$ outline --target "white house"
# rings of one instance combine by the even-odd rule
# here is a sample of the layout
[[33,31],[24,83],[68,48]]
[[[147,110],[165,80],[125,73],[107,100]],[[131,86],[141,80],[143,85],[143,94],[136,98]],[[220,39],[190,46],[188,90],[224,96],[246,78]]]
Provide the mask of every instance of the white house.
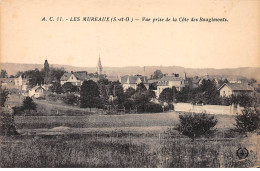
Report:
[[225,83],[218,89],[220,93],[221,98],[222,97],[226,97],[225,96],[227,97],[233,95],[246,94],[251,95],[253,93],[254,89],[254,88],[246,83],[242,84],[244,83]]
[[158,80],[157,87],[156,96],[159,97],[160,93],[166,88],[170,88],[174,87],[178,90],[176,91],[181,91],[182,89],[183,88],[184,88],[186,84],[185,85],[186,80],[184,78],[180,77],[176,77],[176,75],[167,75],[162,78]]
[[128,76],[123,76],[119,78],[119,81],[122,85],[125,92],[129,87],[135,88],[134,89],[136,90],[138,86],[138,84],[143,83],[148,90],[149,88],[149,84],[146,76],[137,75],[135,76],[130,76],[126,75]]
[[22,76],[21,74],[18,78],[14,78],[14,81],[15,85],[19,87],[20,88],[22,88],[20,89],[26,91],[28,86],[28,82],[29,82],[27,78],[22,78]]
[[64,73],[60,80],[60,84],[62,85],[68,82],[69,82],[76,86],[81,86],[84,80],[88,80],[87,72],[85,71],[81,71],[79,72],[74,72],[68,73]]
[[34,98],[44,97],[45,95],[46,90],[42,87],[44,86],[39,85],[41,86],[38,85],[29,90],[29,94],[28,92],[29,97],[36,97]]

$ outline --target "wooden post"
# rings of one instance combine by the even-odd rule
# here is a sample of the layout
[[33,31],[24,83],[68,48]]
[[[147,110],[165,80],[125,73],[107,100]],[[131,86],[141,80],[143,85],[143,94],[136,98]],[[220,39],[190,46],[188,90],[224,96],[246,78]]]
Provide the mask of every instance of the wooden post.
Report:
[[161,143],[161,137],[159,132],[159,143]]
[[98,131],[96,135],[96,140],[98,140]]

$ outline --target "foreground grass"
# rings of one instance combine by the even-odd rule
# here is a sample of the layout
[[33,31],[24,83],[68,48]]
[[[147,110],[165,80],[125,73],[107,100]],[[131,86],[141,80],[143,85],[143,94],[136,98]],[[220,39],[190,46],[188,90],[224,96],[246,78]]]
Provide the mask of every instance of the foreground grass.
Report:
[[159,142],[158,139],[136,137],[131,143],[125,139],[113,139],[112,143],[109,137],[104,137],[97,140],[97,139],[82,135],[64,135],[60,136],[11,137],[7,138],[1,137],[0,164],[1,167],[255,167],[257,160],[256,154],[250,151],[249,157],[245,160],[239,160],[236,154],[238,143],[236,140],[232,141],[208,141],[200,140],[193,142],[186,138],[164,139]]

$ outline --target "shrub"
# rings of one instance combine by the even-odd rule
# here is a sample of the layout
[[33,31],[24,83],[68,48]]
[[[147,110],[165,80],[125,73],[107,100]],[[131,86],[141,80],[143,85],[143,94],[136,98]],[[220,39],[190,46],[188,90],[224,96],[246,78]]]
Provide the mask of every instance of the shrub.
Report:
[[68,94],[63,98],[63,102],[70,105],[78,105],[79,99],[78,101],[78,97],[73,94]]
[[255,109],[253,109],[248,107],[243,110],[242,109],[242,114],[237,114],[236,118],[235,116],[236,124],[235,123],[236,128],[235,131],[242,133],[253,132],[260,128],[260,114],[259,110]]
[[37,105],[36,104],[31,97],[27,97],[23,100],[23,104],[22,109],[25,110],[36,110]]
[[1,107],[4,107],[4,105],[8,97],[9,91],[6,89],[2,89],[1,85],[0,87],[0,103]]
[[214,116],[210,116],[205,114],[205,113],[200,114],[186,113],[188,114],[179,115],[180,123],[181,124],[177,125],[176,130],[177,130],[184,135],[185,135],[192,139],[193,141],[195,138],[204,137],[209,137],[213,135],[215,133],[216,129],[214,129],[218,121],[216,120]]
[[71,83],[69,82],[67,82],[61,86],[63,92],[67,93],[70,92],[76,92],[77,90],[77,86],[75,86]]
[[47,95],[46,93],[46,99],[49,101],[57,101],[58,99],[58,95],[56,95],[52,93],[48,93]]
[[149,103],[143,104],[139,106],[138,105],[137,111],[138,109],[138,113],[146,113],[144,112],[152,113],[156,113],[163,112],[163,109],[161,105],[159,104],[157,104],[150,102]]
[[0,134],[1,136],[5,135],[16,135],[18,134],[15,127],[14,123],[14,119],[12,114],[13,112],[13,111],[5,107],[5,103],[7,99],[9,93],[8,90],[4,89],[0,86],[0,99],[1,104],[0,111]]
[[0,135],[2,136],[17,135],[18,135],[18,131],[17,133],[14,123],[14,120],[13,115],[12,115],[9,113],[7,113],[3,111],[1,111],[0,118]]

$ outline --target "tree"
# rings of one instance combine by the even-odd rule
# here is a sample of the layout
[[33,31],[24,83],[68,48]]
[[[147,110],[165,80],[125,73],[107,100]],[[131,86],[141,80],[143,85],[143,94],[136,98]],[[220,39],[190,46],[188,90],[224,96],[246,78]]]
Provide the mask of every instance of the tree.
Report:
[[151,99],[155,97],[155,93],[151,90],[147,90],[143,92],[140,92],[142,91],[137,92],[133,95],[134,99],[134,103],[137,108],[138,108],[139,112],[141,111],[142,112],[151,112],[153,111],[148,111],[148,109],[154,109],[153,107],[154,105],[150,103]]
[[236,122],[235,127],[236,127],[235,131],[242,133],[253,132],[259,129],[260,127],[260,114],[259,110],[246,107],[243,111],[242,109],[242,114],[237,114],[235,118]]
[[143,92],[147,90],[147,89],[142,81],[141,83],[137,85],[136,92]]
[[251,78],[248,82],[249,85],[254,85],[252,84],[257,83],[257,80],[253,78]]
[[157,90],[157,82],[154,82],[149,84],[149,89],[152,90]]
[[243,94],[233,95],[231,95],[230,99],[231,105],[232,103],[234,104],[238,104],[243,107],[252,107],[254,103],[254,98],[251,96],[245,93],[241,93]]
[[17,135],[19,134],[16,130],[14,122],[13,111],[11,110],[5,110],[5,103],[8,97],[9,92],[7,91],[9,90],[3,89],[0,85],[0,96],[1,102],[0,100],[1,105],[0,110],[0,135],[2,136]]
[[148,90],[144,92],[136,92],[134,95],[134,99],[136,106],[141,106],[145,104],[150,102],[152,97],[153,97],[153,94]]
[[192,92],[193,90],[189,87],[183,87],[183,89],[181,91],[177,92],[176,93],[176,101],[179,102],[185,102],[185,103],[189,102],[190,99],[192,99]]
[[78,105],[78,97],[73,94],[65,94],[67,95],[63,98],[63,102],[70,105]]
[[125,97],[123,88],[121,84],[115,84],[115,89],[114,87],[115,93],[115,95],[117,98],[115,102],[116,103],[119,105],[123,105],[124,101],[125,101]]
[[103,104],[107,104],[108,102],[109,97],[108,94],[107,90],[107,86],[109,83],[108,79],[102,78],[103,79],[99,79],[98,82],[98,87],[100,95],[100,99],[102,103]]
[[210,116],[203,113],[201,114],[186,113],[188,114],[185,114],[179,115],[180,122],[175,129],[179,131],[182,134],[187,136],[193,140],[193,142],[195,138],[198,138],[203,136],[205,137],[209,137],[213,135],[215,133],[216,129],[214,129],[218,121],[216,120],[214,116]]
[[100,91],[100,96],[104,98],[107,98],[108,94],[107,92],[106,85],[110,84],[109,83],[108,79],[102,78],[103,79],[99,79],[97,83],[98,83],[99,93]]
[[169,103],[167,104],[174,102],[175,98],[175,93],[176,95],[177,91],[175,87],[171,88],[166,88],[160,93],[159,97],[159,101]]
[[24,74],[28,79],[29,77],[29,83],[30,87],[33,87],[37,85],[37,84],[39,85],[43,83],[44,83],[44,74],[41,70],[41,73],[37,68],[34,70],[25,71]]
[[66,93],[71,92],[76,92],[77,91],[77,87],[72,84],[73,83],[67,82],[63,84],[62,87],[62,91]]
[[99,93],[98,86],[94,81],[90,80],[86,81],[84,81],[81,87],[80,96],[80,107],[83,108],[90,108],[90,110],[94,107],[98,107],[99,105],[100,98],[99,97]]
[[121,105],[124,103],[125,97],[124,91],[122,86],[120,82],[118,81],[112,81],[114,82],[110,82],[107,86],[107,90],[109,95],[114,95],[112,96],[117,97],[115,101],[112,103],[116,104]]
[[8,76],[8,75],[6,70],[1,70],[1,73],[0,78],[7,78]]
[[1,85],[0,87],[0,101],[1,107],[4,107],[6,101],[8,97],[9,91],[6,89],[2,89]]
[[156,70],[155,72],[154,70],[153,79],[159,79],[163,77],[163,74],[161,70]]
[[36,110],[37,106],[36,104],[31,97],[26,97],[23,101],[22,109],[25,110]]
[[66,72],[64,68],[50,68],[49,76],[49,80],[47,81],[52,82],[60,82],[60,79],[65,72]]
[[134,88],[130,87],[125,91],[125,97],[127,98],[131,98],[135,93],[136,92]]
[[57,93],[57,94],[61,94],[62,92],[62,88],[59,82],[54,82],[50,88],[51,91]]
[[225,83],[229,83],[229,82],[226,78],[223,80],[221,79],[218,83],[219,85],[223,85]]
[[[212,81],[208,79],[209,80],[205,80],[205,78],[202,82],[202,83],[198,88],[198,92],[196,93],[202,94],[200,101],[201,101],[205,104],[209,104],[216,105],[220,103],[219,94],[218,89],[217,89],[215,81],[212,80]],[[198,95],[197,97],[199,97]]]
[[14,77],[16,77],[16,78],[20,76],[21,75],[23,79],[25,75],[25,73],[21,71],[18,71]]

